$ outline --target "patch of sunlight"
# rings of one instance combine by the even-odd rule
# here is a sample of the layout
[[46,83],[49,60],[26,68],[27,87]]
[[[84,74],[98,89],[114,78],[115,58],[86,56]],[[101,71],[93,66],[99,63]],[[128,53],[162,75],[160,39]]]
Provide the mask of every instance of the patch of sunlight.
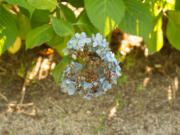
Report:
[[117,111],[117,106],[115,104],[115,106],[111,108],[109,115],[109,118],[113,117],[113,115],[114,117]]
[[104,36],[107,36],[115,26],[115,21],[107,16],[105,21],[104,32]]
[[6,36],[3,36],[0,40],[0,56],[2,53],[2,51],[6,40]]
[[144,56],[147,57],[148,57],[149,54],[148,49],[149,48],[145,48],[144,52]]
[[143,86],[146,87],[150,79],[151,78],[147,77],[145,78],[144,78],[143,82]]
[[64,5],[65,5],[73,11],[76,17],[77,17],[81,14],[80,13],[85,9],[81,7],[79,8],[74,7],[74,6],[67,2],[60,2]]
[[36,61],[35,65],[32,70],[28,73],[28,79],[31,80],[35,79],[37,76],[38,80],[40,80],[46,78],[49,74],[51,70],[55,68],[56,64],[56,63],[52,61],[53,57],[53,55],[49,55],[48,58],[44,58],[41,56],[38,57]]
[[164,10],[173,10],[175,7],[176,0],[166,0],[167,3],[166,4]]
[[[38,57],[36,61],[35,66],[32,67],[34,68],[29,68],[25,77],[25,79],[22,87],[21,94],[21,99],[19,104],[16,105],[22,105],[25,97],[26,87],[27,86],[33,81],[40,80],[45,78],[50,74],[52,73],[49,71],[53,70],[51,69],[54,68],[56,64],[53,62],[54,52],[53,50],[49,51],[53,53],[47,53],[46,57],[48,58],[45,58],[41,56]],[[33,112],[31,112],[30,115],[33,115]],[[48,48],[48,52],[50,49],[52,48]],[[42,53],[45,54],[46,54],[46,53]],[[43,85],[42,87],[44,88]],[[44,51],[46,51],[45,49]],[[23,111],[22,113],[24,113]],[[21,109],[21,106],[20,107]]]
[[139,36],[139,21],[140,20],[136,19],[136,35]]
[[174,79],[174,87],[176,93],[179,87],[179,81],[177,75]]
[[168,94],[167,92],[168,96],[167,94],[169,103],[171,103],[171,102],[173,98],[173,93],[172,95],[173,91],[172,93],[172,87],[170,85],[168,88]]
[[[15,112],[19,114],[22,114],[30,116],[35,116],[37,114],[37,110],[35,109],[34,108],[34,103],[31,102],[31,103],[24,104],[10,103],[7,105],[7,110],[6,111],[7,113],[11,113]],[[29,109],[30,106],[32,109]]]
[[110,118],[114,117],[116,114],[120,104],[119,105],[119,101],[120,100],[116,99],[116,105],[111,108],[110,111],[109,115],[107,116]]

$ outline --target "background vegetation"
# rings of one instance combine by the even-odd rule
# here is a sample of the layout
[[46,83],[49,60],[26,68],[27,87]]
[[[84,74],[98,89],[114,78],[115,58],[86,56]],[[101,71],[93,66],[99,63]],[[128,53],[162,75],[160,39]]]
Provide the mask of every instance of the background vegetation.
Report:
[[[0,55],[8,49],[10,53],[16,53],[21,46],[23,40],[25,43],[26,49],[29,49],[45,44],[55,48],[63,57],[63,53],[62,51],[66,46],[67,41],[77,32],[85,32],[89,35],[99,32],[105,36],[109,41],[112,31],[117,27],[124,32],[143,37],[150,54],[159,51],[163,46],[164,38],[167,37],[172,46],[179,50],[180,48],[180,37],[179,39],[180,31],[180,2],[177,0],[122,0],[115,1],[111,0],[61,0],[15,0],[0,0]],[[77,8],[82,8],[82,12],[78,15],[68,6],[71,5]],[[65,5],[64,2],[68,2]]]

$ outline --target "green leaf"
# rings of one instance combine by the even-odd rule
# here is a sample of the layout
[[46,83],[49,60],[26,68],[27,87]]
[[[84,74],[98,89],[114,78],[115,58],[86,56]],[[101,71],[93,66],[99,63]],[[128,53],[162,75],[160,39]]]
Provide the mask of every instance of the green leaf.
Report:
[[9,3],[15,5],[17,5],[26,9],[31,13],[29,14],[32,14],[34,10],[34,8],[26,1],[28,0],[5,0]]
[[149,12],[149,7],[148,5],[137,0],[124,0],[125,5],[126,9],[124,18],[123,19],[119,25],[119,27],[121,30],[130,34],[136,35],[144,37],[145,42],[147,46],[149,48],[148,46],[151,45],[151,41],[149,36],[150,34],[153,30],[153,18],[150,11]]
[[152,32],[153,28],[153,18],[149,10],[149,6],[139,1],[135,0],[124,0],[124,3],[126,8],[125,15],[123,19],[119,25],[119,27],[121,30],[130,34],[137,35],[145,37],[149,37],[149,34]]
[[175,24],[180,25],[180,10],[175,10],[177,11],[168,11],[168,16],[170,20],[174,21]]
[[179,21],[180,11],[173,11],[169,12],[169,18],[167,28],[167,32],[166,30],[167,37],[172,46],[179,50],[180,50],[180,36],[179,38],[180,32],[180,26]]
[[42,26],[41,25],[49,23],[50,19],[49,14],[50,16],[50,14],[49,10],[42,10],[36,9],[33,13],[32,15],[31,22],[33,28],[38,26]]
[[16,23],[12,15],[7,11],[0,5],[0,55],[12,45],[13,45],[13,44],[16,39],[17,35],[18,31],[17,33],[17,28]]
[[160,51],[160,50],[163,46],[163,31],[162,27],[163,23],[163,17],[161,13],[159,17],[158,15],[157,18],[154,28],[153,32],[151,34],[151,43],[152,44],[148,45],[148,50],[150,53],[154,53],[155,52]]
[[175,9],[180,10],[180,0],[176,0],[175,5]]
[[62,43],[64,40],[64,38],[57,35],[54,35],[54,36],[51,40],[47,42],[48,45],[52,47],[55,47]]
[[54,35],[54,31],[53,30],[52,25],[48,24],[44,24],[46,25],[43,25],[34,29],[33,29],[28,33],[26,41],[26,47],[27,49],[32,48],[36,46],[38,46],[46,42],[51,40],[52,39]]
[[90,19],[90,20],[97,29],[105,36],[109,34],[120,22],[122,19],[124,15],[125,7],[123,1],[124,0],[85,0],[85,8],[88,15]]
[[[76,22],[76,18],[74,13],[71,9],[66,6],[62,4],[60,6],[61,10],[62,9],[64,17],[66,20],[72,23]],[[62,16],[62,18],[63,18],[63,17]]]
[[25,40],[28,33],[31,29],[31,24],[29,18],[23,14],[19,13],[17,19],[17,23],[19,36],[20,36],[22,40]]
[[29,4],[38,9],[52,9],[56,7],[57,1],[58,0],[26,0],[30,3]]
[[88,35],[91,35],[93,33],[97,33],[98,31],[93,25],[90,21],[88,17],[86,12],[85,11],[81,12],[81,13],[78,17],[77,25],[78,27],[78,32],[84,32]]
[[67,47],[67,42],[70,40],[71,36],[63,37],[61,37],[57,35],[56,35],[52,38],[53,39],[46,43],[48,44],[48,45],[55,48],[58,53],[62,56],[64,56],[64,54],[63,49]]
[[55,69],[52,70],[52,74],[54,78],[56,83],[57,83],[61,82],[62,76],[63,73],[66,68],[66,67],[72,60],[69,56],[65,56],[55,68]]
[[58,19],[53,17],[52,19],[52,23],[54,30],[58,35],[62,37],[65,36],[74,35],[75,32],[73,27],[70,23],[65,21],[61,19]]
[[85,6],[84,5],[84,0],[65,0],[68,2],[73,6],[77,8]]

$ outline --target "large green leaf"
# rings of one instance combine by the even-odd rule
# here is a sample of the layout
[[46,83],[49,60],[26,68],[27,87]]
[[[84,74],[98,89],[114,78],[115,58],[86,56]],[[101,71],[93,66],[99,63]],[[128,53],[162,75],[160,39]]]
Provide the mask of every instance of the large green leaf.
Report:
[[65,21],[61,19],[58,19],[53,17],[52,19],[52,23],[54,30],[58,35],[62,37],[65,36],[74,35],[75,32],[73,27],[70,23]]
[[82,32],[82,31],[86,33],[87,35],[91,35],[93,33],[97,33],[98,31],[93,25],[90,21],[88,17],[86,12],[85,11],[81,12],[81,13],[78,17],[77,25],[78,27],[78,32]]
[[179,25],[180,20],[179,15],[180,17],[180,11],[170,11],[168,14],[169,20],[168,18],[167,32],[166,30],[167,37],[172,46],[179,50],[180,50],[180,23]]
[[49,23],[50,19],[49,14],[50,16],[50,14],[49,10],[42,10],[36,9],[33,13],[32,15],[31,22],[33,28],[38,26],[42,26],[41,25]]
[[28,33],[31,29],[31,25],[30,20],[28,17],[21,13],[19,13],[17,19],[18,33],[22,40],[25,40]]
[[46,42],[51,40],[52,39],[54,35],[54,31],[53,30],[52,25],[48,24],[44,24],[46,25],[43,25],[34,29],[33,29],[28,33],[26,41],[26,47],[27,49],[32,48],[36,46],[38,46]]
[[66,6],[62,4],[60,6],[63,12],[63,14],[62,19],[64,17],[66,20],[72,23],[74,23],[76,20],[75,14],[74,13],[71,9]]
[[149,9],[148,5],[137,0],[124,0],[125,5],[126,9],[124,18],[123,19],[119,25],[119,28],[123,31],[131,34],[140,36],[144,37],[145,43],[146,41],[147,46],[150,45],[150,40],[149,35],[153,30],[153,18]]
[[93,24],[102,34],[106,36],[107,35],[119,24],[122,19],[124,15],[125,7],[123,1],[124,0],[85,0],[85,8],[88,15],[90,19],[90,20]]
[[122,31],[135,35],[139,35],[144,37],[148,37],[151,32],[152,32],[153,28],[153,18],[149,10],[149,9],[148,5],[144,4],[139,1],[135,0],[124,0],[124,1],[126,8],[125,15],[123,19],[119,25],[119,27]]
[[0,55],[12,45],[13,45],[14,42],[17,36],[17,28],[16,23],[11,14],[7,11],[0,5]]
[[170,18],[167,18],[171,20],[174,21],[175,24],[180,25],[180,10],[175,10],[177,11],[168,11],[168,17]]
[[34,10],[34,8],[26,1],[28,0],[6,0],[8,3],[12,4],[17,5],[26,9],[31,13],[29,14],[32,14]]
[[58,0],[26,0],[30,3],[29,4],[38,9],[52,9],[56,7],[57,1]]
[[52,70],[52,74],[57,84],[58,83],[61,81],[62,77],[62,75],[64,71],[66,68],[67,64],[69,64],[72,60],[69,56],[65,56],[55,68],[56,69]]

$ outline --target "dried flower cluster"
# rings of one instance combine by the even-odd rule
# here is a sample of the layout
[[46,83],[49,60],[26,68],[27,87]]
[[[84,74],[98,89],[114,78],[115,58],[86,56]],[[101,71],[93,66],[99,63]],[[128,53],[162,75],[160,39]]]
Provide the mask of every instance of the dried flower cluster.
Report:
[[70,95],[74,94],[76,90],[77,91],[81,94],[82,94],[84,98],[88,98],[89,99],[93,96],[98,96],[106,93],[107,90],[111,89],[112,85],[113,84],[117,84],[117,80],[116,80],[120,75],[120,68],[119,63],[116,59],[114,55],[110,50],[107,43],[106,39],[103,39],[101,35],[99,33],[95,35],[92,35],[92,38],[88,38],[85,33],[81,33],[81,34],[76,33],[74,37],[68,42],[67,47],[64,51],[65,55],[69,55],[75,60],[69,64],[64,72],[63,77],[61,84],[60,84],[62,89]]

